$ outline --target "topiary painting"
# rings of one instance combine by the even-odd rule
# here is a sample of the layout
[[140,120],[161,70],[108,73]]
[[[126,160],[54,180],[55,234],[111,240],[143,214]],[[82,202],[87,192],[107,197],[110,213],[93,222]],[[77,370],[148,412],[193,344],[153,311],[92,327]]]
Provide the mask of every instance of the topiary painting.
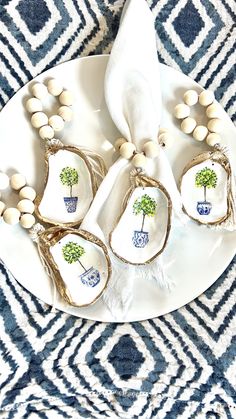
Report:
[[72,197],[72,187],[77,184],[78,184],[79,178],[78,171],[74,168],[70,167],[67,167],[63,168],[60,174],[60,180],[62,184],[68,186],[70,189],[70,197]]
[[81,262],[80,259],[85,253],[85,249],[81,246],[74,242],[71,241],[69,242],[63,246],[62,250],[63,256],[66,262],[70,264],[77,262],[79,262],[82,268],[86,271],[86,269]]
[[153,218],[156,212],[156,207],[157,205],[155,200],[148,195],[146,194],[144,194],[144,195],[136,199],[133,205],[133,212],[135,215],[139,215],[140,214],[143,216],[142,221],[141,231],[143,231],[144,223],[146,215]]
[[206,203],[206,189],[215,188],[217,185],[217,176],[214,170],[207,167],[205,167],[196,173],[195,180],[195,186],[199,188],[204,188],[204,200]]

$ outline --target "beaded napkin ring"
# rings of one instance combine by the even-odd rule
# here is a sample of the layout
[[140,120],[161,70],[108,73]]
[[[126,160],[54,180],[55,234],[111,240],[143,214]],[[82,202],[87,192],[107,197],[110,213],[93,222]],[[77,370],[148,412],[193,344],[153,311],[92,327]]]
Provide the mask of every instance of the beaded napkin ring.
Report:
[[[182,120],[181,125],[181,130],[186,134],[192,134],[193,138],[197,141],[202,141],[206,140],[207,144],[212,147],[216,144],[220,143],[221,139],[219,134],[222,130],[223,126],[222,120],[220,118],[220,108],[218,104],[213,100],[215,100],[213,92],[209,91],[203,91],[199,94],[194,90],[189,90],[185,92],[183,97],[184,103],[177,104],[174,110],[175,117],[180,120]],[[198,102],[203,108],[204,106],[206,115],[209,120],[208,121],[207,126],[202,125],[198,125],[196,120],[190,116],[191,107],[197,104]]]
[[7,189],[10,185],[11,189],[18,192],[20,200],[18,203],[16,208],[12,207],[7,208],[4,202],[0,200],[0,214],[3,218],[4,222],[10,225],[15,225],[19,223],[23,228],[28,229],[32,228],[35,223],[35,218],[33,214],[35,208],[34,204],[34,200],[36,196],[35,190],[31,187],[26,185],[26,181],[25,177],[21,174],[17,173],[13,175],[9,178],[5,173],[0,173],[0,191]]

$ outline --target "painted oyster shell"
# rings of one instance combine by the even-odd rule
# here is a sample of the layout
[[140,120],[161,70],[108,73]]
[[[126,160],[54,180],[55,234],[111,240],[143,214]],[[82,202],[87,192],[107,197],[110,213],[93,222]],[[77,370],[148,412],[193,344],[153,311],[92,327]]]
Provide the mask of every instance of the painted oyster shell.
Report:
[[116,226],[110,235],[110,246],[114,254],[124,262],[136,265],[146,264],[155,259],[164,249],[166,245],[171,225],[171,220],[172,206],[170,197],[168,193],[161,183],[153,179],[138,173],[131,181],[132,185],[127,194],[123,207],[123,211],[118,220]]
[[52,227],[40,234],[38,244],[38,248],[40,256],[48,274],[55,284],[57,289],[61,296],[68,304],[79,307],[84,307],[92,304],[97,301],[102,294],[107,285],[111,272],[111,266],[106,247],[101,240],[92,234],[82,230],[78,231],[70,228]]
[[230,211],[231,211],[229,199],[230,193],[230,186],[231,170],[228,158],[221,151],[215,151],[213,152],[207,152],[197,156],[185,167],[181,178],[180,189],[183,205],[183,209],[190,218],[202,224],[211,225],[223,223],[230,215]]
[[46,165],[46,175],[43,196],[36,198],[36,214],[41,221],[55,225],[61,225],[72,226],[79,225],[87,212],[91,204],[97,189],[96,181],[94,178],[92,167],[85,154],[76,147],[72,146],[53,145],[47,148],[45,159]]

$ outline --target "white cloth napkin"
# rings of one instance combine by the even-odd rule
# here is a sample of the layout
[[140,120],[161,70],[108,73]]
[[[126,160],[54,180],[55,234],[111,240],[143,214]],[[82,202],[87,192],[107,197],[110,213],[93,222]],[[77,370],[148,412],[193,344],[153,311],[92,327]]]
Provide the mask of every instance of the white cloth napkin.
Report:
[[[152,14],[145,0],[128,0],[125,5],[121,19],[120,26],[109,60],[105,77],[105,97],[111,117],[124,138],[134,143],[139,151],[147,139],[156,141],[161,117],[161,91],[159,75],[159,64],[157,56],[154,23]],[[122,202],[125,194],[130,185],[129,180],[129,175],[133,167],[127,160],[120,158],[109,170],[96,195],[91,207],[82,224],[81,228],[90,231],[96,235],[108,246],[108,236],[113,229],[121,210]],[[123,318],[133,299],[133,280],[137,281],[140,276],[149,279],[155,279],[159,285],[169,287],[168,280],[164,277],[160,256],[153,262],[145,266],[135,266],[124,264],[110,252],[112,263],[113,273],[108,287],[103,296],[105,302],[115,317]],[[174,211],[179,218],[184,218],[180,196],[169,164],[162,148],[158,157],[153,160],[149,159],[149,163],[146,171],[147,175],[160,181],[168,191],[171,197]]]

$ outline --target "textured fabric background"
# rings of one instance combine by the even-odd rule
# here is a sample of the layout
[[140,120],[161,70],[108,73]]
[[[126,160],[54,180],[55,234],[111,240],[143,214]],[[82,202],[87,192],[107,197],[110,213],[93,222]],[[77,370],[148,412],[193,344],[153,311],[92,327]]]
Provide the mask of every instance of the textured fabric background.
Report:
[[[79,319],[60,312],[51,313],[50,308],[21,287],[4,266],[0,264],[0,418],[7,418],[156,418],[236,418],[235,401],[236,376],[235,343],[235,290],[236,258],[210,289],[192,303],[177,311],[154,320],[129,324],[107,324]],[[4,105],[22,85],[44,70],[64,61],[85,55],[109,53],[117,31],[123,0],[0,0],[0,106]],[[148,2],[155,16],[159,57],[161,61],[188,74],[203,86],[212,90],[231,118],[236,120],[235,103],[236,96],[235,61],[236,5],[234,0],[158,0]]]

